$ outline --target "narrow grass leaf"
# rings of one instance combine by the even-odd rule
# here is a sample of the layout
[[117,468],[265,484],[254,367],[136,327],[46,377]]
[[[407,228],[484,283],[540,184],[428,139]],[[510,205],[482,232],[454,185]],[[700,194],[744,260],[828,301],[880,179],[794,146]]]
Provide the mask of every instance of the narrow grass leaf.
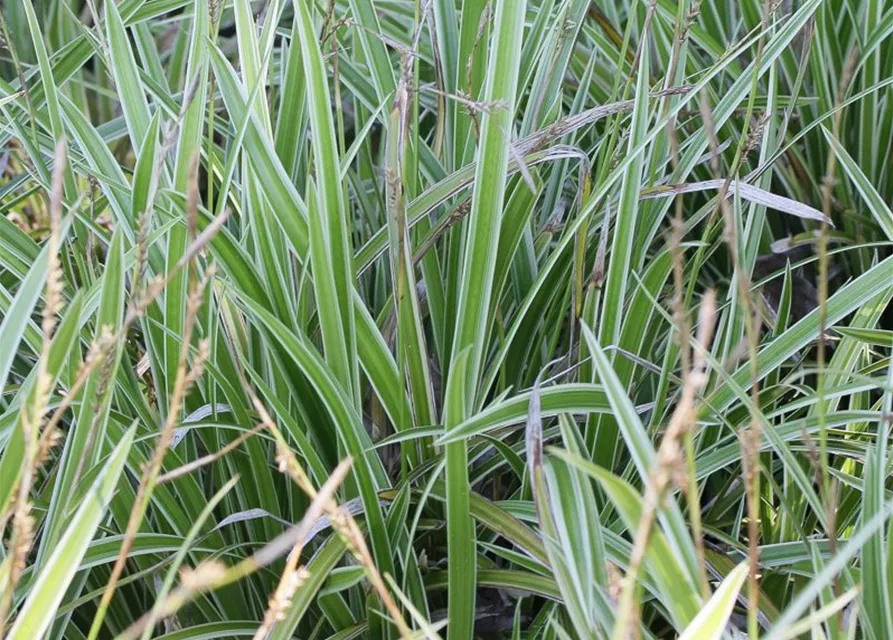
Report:
[[80,563],[114,493],[132,443],[135,427],[131,427],[112,452],[108,462],[95,481],[88,496],[69,522],[67,531],[56,547],[34,584],[31,591],[7,637],[13,640],[41,637],[53,621],[53,615],[63,598],[68,586],[78,569]]
[[748,569],[746,563],[741,563],[730,573],[723,580],[713,595],[686,629],[680,636],[678,640],[717,640],[721,637],[727,625],[734,608],[738,594],[747,576]]

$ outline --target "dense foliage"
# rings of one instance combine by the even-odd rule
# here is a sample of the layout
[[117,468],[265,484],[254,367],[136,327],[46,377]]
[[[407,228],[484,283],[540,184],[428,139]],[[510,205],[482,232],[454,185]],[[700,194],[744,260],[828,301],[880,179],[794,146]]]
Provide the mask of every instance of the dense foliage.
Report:
[[893,638],[893,450],[893,4],[884,0],[414,0],[5,0],[1,12],[0,148],[0,635],[12,638],[449,638]]

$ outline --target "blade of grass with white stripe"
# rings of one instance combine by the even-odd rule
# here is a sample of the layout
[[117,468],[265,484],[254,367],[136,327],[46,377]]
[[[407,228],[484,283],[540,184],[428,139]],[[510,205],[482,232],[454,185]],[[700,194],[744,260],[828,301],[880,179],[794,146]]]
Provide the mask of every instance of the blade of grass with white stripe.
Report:
[[637,86],[627,151],[627,156],[633,158],[622,179],[620,200],[615,216],[615,225],[603,296],[604,304],[598,336],[601,343],[605,345],[619,344],[628,276],[636,233],[639,207],[639,191],[644,163],[645,148],[641,145],[647,132],[649,97],[649,47],[643,45],[637,75]]
[[76,142],[90,169],[102,178],[99,185],[107,199],[118,224],[122,226],[130,243],[136,243],[136,221],[131,218],[131,202],[127,180],[123,171],[97,130],[71,100],[62,94],[60,101],[67,129],[72,139]]
[[560,491],[568,487],[552,488],[555,483],[554,473],[548,474],[548,467],[544,464],[542,418],[540,410],[540,380],[538,377],[532,389],[525,431],[526,472],[538,521],[544,538],[543,545],[546,550],[555,580],[562,595],[569,619],[580,637],[594,637],[597,633],[597,627],[592,619],[592,612],[580,591],[578,567],[573,564],[576,560],[563,546],[562,534],[568,531],[559,531],[557,522],[562,522],[563,508]]
[[[0,325],[0,344],[4,345],[0,352],[0,396],[3,395],[10,370],[18,351],[18,346],[27,328],[30,317],[41,297],[46,279],[51,247],[47,244],[42,249],[37,259],[31,267],[11,303],[10,312],[5,314]],[[71,221],[70,217],[66,217],[61,225],[60,236],[60,243],[64,242]]]
[[[464,442],[446,445],[446,505],[448,560],[448,637],[456,639],[472,637],[473,633],[477,585],[476,581],[477,563],[474,525],[470,513],[470,489],[468,475],[468,452]],[[444,407],[444,421],[448,428],[461,420],[468,410],[467,373],[471,351],[470,347],[454,356],[445,394]]]
[[[459,302],[451,371],[448,382],[455,394],[463,394],[462,409],[454,406],[444,422],[447,431],[459,424],[476,403],[475,395],[486,347],[491,298],[505,190],[507,165],[509,157],[526,0],[498,0],[496,4],[494,23],[496,30],[488,66],[484,100],[491,104],[500,103],[497,108],[483,114],[481,125],[481,145],[477,159],[474,193],[465,236],[465,253],[459,287]],[[447,523],[450,583],[448,610],[449,621],[448,636],[451,640],[470,637],[473,628],[475,597],[475,554],[474,533],[468,512],[460,513],[456,507]],[[459,442],[446,446],[448,504],[457,507],[468,502],[468,458],[465,442]],[[458,391],[455,379],[460,353],[466,353],[468,361],[461,370],[465,388]]]
[[[607,566],[601,521],[592,483],[583,473],[564,461],[551,456],[543,464],[545,475],[538,496],[544,491],[550,502],[545,509],[537,508],[539,520],[543,522],[544,542],[549,553],[555,578],[570,613],[576,608],[574,625],[580,638],[598,636],[598,629],[606,632],[614,627],[614,612],[607,594],[606,570]],[[564,414],[559,419],[563,443],[572,455],[580,455],[585,447],[578,426]],[[535,476],[531,469],[530,477],[533,489]],[[585,626],[581,624],[581,618],[585,620]],[[534,403],[531,399],[531,414]]]
[[846,150],[841,143],[826,127],[822,126],[822,132],[841,164],[844,170],[862,197],[875,220],[889,240],[893,241],[893,212],[859,166]]
[[[534,393],[529,390],[495,402],[483,410],[470,416],[443,436],[437,444],[446,444],[484,434],[496,429],[521,423],[528,412]],[[540,410],[543,417],[552,417],[565,413],[570,414],[609,413],[613,411],[601,385],[586,383],[566,383],[553,385],[539,390]]]
[[[457,4],[460,8],[457,51],[453,58],[456,63],[454,83],[454,91],[445,100],[453,108],[452,132],[453,136],[454,168],[460,167],[471,161],[475,154],[474,146],[475,136],[472,131],[473,123],[471,118],[476,117],[472,111],[464,108],[453,96],[464,96],[473,101],[488,100],[480,95],[481,90],[486,95],[489,72],[488,63],[493,64],[489,54],[496,42],[490,42],[490,34],[497,24],[493,19],[494,8],[499,3],[489,3],[485,0],[462,0]],[[514,55],[520,59],[521,48]],[[485,11],[489,11],[489,15],[485,17]]]
[[[61,114],[58,89],[49,58],[48,53],[31,0],[23,0],[22,5],[25,11],[37,61],[45,92],[50,123],[50,127],[54,143],[58,144],[64,134],[63,122]],[[75,197],[75,187],[72,170],[70,163],[66,163],[64,178],[64,190],[67,200]]]
[[[431,0],[433,4],[432,11],[437,50],[435,62],[438,67],[442,83],[442,90],[448,95],[455,95],[458,72],[458,19],[455,0]],[[456,102],[443,97],[440,101],[442,108],[438,110],[439,127],[438,131],[439,141],[443,147],[441,156],[447,169],[456,169],[453,162],[454,155],[452,134],[457,110]]]
[[37,17],[31,0],[22,0],[22,7],[24,8],[32,38],[46,97],[51,130],[54,140],[58,142],[63,135],[62,118],[58,98],[58,91],[50,64],[47,50],[45,46]]
[[306,89],[305,73],[300,46],[297,21],[293,20],[288,47],[288,52],[281,76],[280,88],[281,92],[275,127],[275,148],[286,174],[290,176],[294,173],[300,151],[299,136],[304,125],[305,117]]
[[378,11],[373,0],[350,0],[349,3],[353,14],[359,26],[353,33],[353,37],[358,39],[364,53],[365,61],[375,88],[378,101],[383,101],[392,94],[395,88],[394,72],[391,65],[385,45],[381,38],[381,29],[378,17]]
[[[207,36],[209,32],[209,15],[208,0],[195,0],[193,7],[192,28],[189,37],[189,45],[183,98],[186,103],[181,106],[172,186],[175,191],[187,194],[193,162],[198,162],[202,145],[204,121],[207,105],[208,78],[209,72]],[[188,291],[188,269],[182,269],[170,280],[165,291],[163,310],[165,331],[160,338],[160,346],[156,340],[152,341],[155,348],[161,347],[163,384],[157,386],[164,395],[165,405],[167,397],[172,393],[179,363],[181,336],[185,320]],[[186,223],[172,227],[167,240],[165,273],[172,273],[186,250],[189,241]]]
[[[581,323],[582,333],[592,356],[595,370],[604,386],[605,393],[614,411],[619,430],[628,449],[634,466],[643,485],[647,485],[651,480],[651,474],[658,463],[657,454],[623,386],[617,377],[609,360],[589,327]],[[697,560],[693,543],[681,511],[675,500],[667,498],[658,516],[675,553],[687,573],[692,591],[696,593],[697,589],[693,585],[698,584]]]
[[[880,638],[893,637],[893,606],[891,598],[892,577],[886,559],[891,552],[888,548],[893,542],[884,539],[884,530],[880,529],[867,541],[861,551],[862,571],[864,588],[862,616],[865,626],[873,632],[873,637]],[[884,512],[888,502],[885,496],[885,478],[887,438],[885,433],[880,440],[881,446],[869,448],[865,468],[865,487],[861,515],[863,521],[871,521],[875,516]],[[884,430],[884,425],[880,424],[878,430]]]
[[150,115],[148,103],[142,88],[137,67],[126,31],[115,2],[107,2],[106,7],[106,30],[111,60],[110,69],[113,75],[121,106],[135,153],[139,155],[144,139],[149,131]]
[[362,419],[352,401],[328,365],[310,343],[292,333],[282,322],[252,300],[245,298],[244,303],[248,312],[266,327],[272,337],[276,339],[282,349],[302,371],[319,394],[338,430],[340,438],[348,454],[353,457],[354,463],[353,471],[357,478],[368,524],[368,529],[377,566],[382,573],[393,573],[393,560],[386,537],[387,533],[379,500],[376,492],[384,487],[386,478],[383,466],[371,445],[371,440],[362,423]]
[[150,624],[148,622],[140,640],[148,640],[151,636],[158,613],[167,596],[174,584],[181,565],[199,534],[204,524],[219,502],[235,487],[239,480],[238,475],[227,481],[208,501],[196,518],[194,523],[183,540],[166,574],[163,582],[159,590],[155,604],[149,614]]
[[741,563],[723,580],[719,587],[698,615],[685,630],[678,640],[718,640],[725,630],[735,604],[739,592],[747,576],[747,563]]
[[[69,523],[63,514],[73,511],[74,490],[78,482],[78,470],[85,471],[93,467],[102,454],[109,412],[114,391],[110,386],[114,384],[121,355],[120,344],[116,344],[108,355],[109,361],[92,374],[81,392],[76,421],[69,429],[64,448],[57,481],[54,486],[46,521],[46,532],[41,544],[40,555],[53,549]],[[94,341],[99,341],[106,332],[113,334],[120,329],[124,316],[125,279],[123,239],[123,230],[118,230],[113,237],[104,271],[100,302],[97,314]],[[103,386],[104,392],[98,395]]]
[[[237,35],[238,53],[238,59],[244,86],[250,90],[256,82],[263,88],[266,84],[266,74],[267,60],[262,57],[258,42],[256,25],[254,21],[250,4],[247,0],[235,0],[233,4]],[[272,129],[265,91],[261,91],[252,101],[253,112],[261,123],[268,136],[272,133]],[[268,8],[270,20],[277,13],[275,3]]]
[[265,134],[261,123],[249,113],[249,97],[245,92],[235,72],[221,51],[215,46],[210,46],[210,58],[219,87],[231,119],[238,123],[245,122],[245,118],[249,118],[244,137],[243,149],[251,158],[256,172],[264,178],[265,193],[279,224],[296,254],[302,261],[306,259],[308,248],[307,210],[305,204],[285,170],[277,155],[273,145]]
[[[389,233],[391,265],[391,276],[397,316],[397,364],[408,383],[412,398],[413,416],[404,416],[397,427],[399,431],[415,424],[431,424],[435,418],[432,388],[428,368],[428,356],[419,304],[411,252],[411,239],[406,219],[403,178],[407,123],[408,95],[401,82],[391,114],[387,137],[386,198],[389,208],[387,225]],[[416,459],[415,454],[407,449],[411,461]]]
[[[468,373],[469,384],[477,384],[486,348],[487,329],[490,318],[491,295],[505,192],[518,68],[518,52],[522,30],[525,4],[524,0],[503,0],[497,4],[494,21],[498,29],[493,42],[493,54],[490,59],[484,102],[499,105],[483,114],[481,121],[481,146],[478,153],[475,174],[474,191],[465,239],[465,252],[461,273],[460,295],[456,326],[455,354],[471,347]],[[476,390],[472,387],[466,390],[472,403],[476,400]]]
[[[888,288],[893,270],[893,255],[877,264],[854,280],[841,287],[827,300],[825,326],[830,327]],[[775,339],[763,347],[759,353],[759,366],[757,374],[757,381],[762,379],[787,359],[816,339],[819,320],[819,310],[815,309]],[[735,400],[735,392],[726,385],[722,385],[715,390],[704,403],[704,407],[719,412],[726,410]],[[749,389],[751,380],[749,364],[745,363],[734,372],[733,379],[745,390]]]
[[[646,564],[673,622],[677,627],[690,624],[697,614],[700,606],[700,597],[697,589],[686,576],[686,569],[677,550],[673,548],[672,539],[663,528],[655,527],[650,536],[645,556]],[[618,511],[627,530],[634,536],[645,510],[645,500],[630,483],[601,467],[561,449],[549,449],[550,453],[590,476],[597,481]],[[618,623],[622,620],[623,611],[617,611]]]
[[395,360],[378,327],[366,308],[356,290],[354,296],[354,306],[357,331],[358,356],[361,366],[387,414],[398,429],[402,426],[401,416],[411,416],[412,410],[409,396]]
[[[310,14],[309,0],[300,0],[295,6],[295,17],[307,79],[308,103],[316,179],[308,188],[311,195],[308,220],[310,236],[310,257],[326,359],[340,383],[355,403],[359,401],[359,384],[356,351],[356,336],[353,312],[353,285],[352,254],[348,224],[348,213],[344,202],[337,151],[335,127],[331,110],[327,74]],[[314,204],[313,191],[318,193]]]
[[151,210],[158,188],[158,177],[155,170],[158,162],[158,143],[160,128],[160,113],[156,112],[148,123],[142,143],[141,152],[138,154],[132,178],[131,209],[130,215],[133,220],[138,220],[140,215]]
[[[864,589],[863,601],[865,606],[860,612],[866,626],[876,638],[893,637],[893,536],[893,527],[889,527],[886,541],[883,530],[874,534],[863,547],[861,555]],[[876,446],[869,448],[864,473],[865,487],[861,514],[862,522],[868,522],[889,508],[891,502],[886,490],[886,484],[888,463],[889,427],[881,422],[878,426],[878,435]],[[883,399],[883,410],[888,416],[893,409],[893,359],[887,367],[886,383],[890,386]]]
[[24,640],[42,637],[54,619],[54,614],[64,596],[69,584],[75,575],[118,484],[132,442],[135,429],[135,424],[126,433],[109,457],[108,464],[104,466],[94,483],[89,494],[68,524],[67,532],[56,547],[37,579],[8,636],[9,640]]
[[[0,512],[6,512],[13,499],[16,486],[23,470],[23,461],[25,449],[24,431],[21,426],[22,415],[19,409],[12,413],[11,431],[0,458]],[[66,314],[56,330],[48,353],[47,370],[50,376],[47,381],[52,389],[63,370],[63,366],[72,354],[72,350],[77,344],[78,331],[80,327],[80,317],[84,300],[84,295],[76,295],[67,306]],[[32,374],[25,381],[19,391],[25,403],[33,403],[36,392],[34,388],[38,371],[35,367]]]
[[[297,317],[291,293],[298,289],[288,255],[287,240],[280,234],[275,232],[277,223],[263,195],[265,191],[262,178],[253,168],[249,154],[236,152],[241,148],[242,137],[254,116],[268,138],[272,136],[272,127],[266,93],[268,56],[260,51],[250,5],[246,0],[237,0],[234,4],[240,67],[244,88],[249,89],[249,106],[251,113],[239,128],[228,163],[227,182],[231,175],[235,158],[241,157],[243,190],[241,202],[244,208],[242,224],[252,236],[255,254],[261,264],[263,278],[275,303],[279,317],[292,321]],[[278,9],[275,2],[267,8],[267,25],[278,16]]]

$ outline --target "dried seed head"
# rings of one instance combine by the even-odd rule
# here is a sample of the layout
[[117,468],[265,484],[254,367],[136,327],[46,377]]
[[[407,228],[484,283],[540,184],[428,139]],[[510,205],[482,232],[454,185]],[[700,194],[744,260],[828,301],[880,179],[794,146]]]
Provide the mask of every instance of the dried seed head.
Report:
[[62,269],[58,254],[61,242],[61,226],[64,190],[64,179],[67,156],[65,140],[61,139],[56,146],[50,198],[50,218],[49,223],[50,231],[45,302],[42,327],[44,334],[44,339],[48,341],[56,322],[56,317],[63,307],[62,286]]
[[17,507],[15,517],[13,521],[13,529],[11,539],[13,546],[10,551],[13,555],[12,569],[19,576],[25,568],[27,563],[27,559],[32,543],[34,535],[34,520],[30,513],[30,504],[26,502]]
[[45,301],[43,316],[42,328],[44,335],[49,336],[51,335],[56,323],[56,319],[63,306],[63,281],[61,264],[55,251],[49,254]]
[[208,5],[209,17],[209,21],[212,25],[217,23],[220,11],[222,7],[223,2],[219,0],[210,0]]
[[94,339],[89,348],[81,366],[78,372],[78,377],[85,375],[89,375],[100,363],[106,356],[112,336],[106,334],[107,326],[98,338]]
[[35,460],[35,467],[41,467],[49,458],[50,453],[56,446],[62,438],[62,433],[58,428],[50,426],[47,432],[41,437],[37,454]]
[[749,133],[743,148],[743,154],[746,155],[758,147],[759,143],[769,119],[769,113],[765,112],[756,122]]
[[187,192],[186,209],[188,236],[191,242],[195,239],[196,235],[199,198],[198,176],[199,156],[196,151],[191,158],[187,183]]
[[622,592],[623,580],[623,575],[619,568],[614,564],[608,561],[606,565],[607,570],[608,588],[608,595],[616,604],[618,601]]
[[278,468],[280,472],[288,475],[297,486],[312,498],[316,495],[316,491],[313,487],[308,477],[291,451],[287,449],[284,445],[278,445],[277,450],[276,459],[278,464]]
[[309,571],[302,566],[293,571],[289,571],[283,575],[279,585],[270,600],[268,608],[268,615],[277,621],[281,621],[285,619],[287,610],[290,608],[293,596],[302,585],[306,582],[310,575]]
[[362,563],[364,559],[362,555],[360,542],[355,534],[349,526],[350,516],[345,510],[339,507],[333,510],[329,515],[330,524],[333,530],[337,532],[346,546],[348,551]]
[[279,473],[286,473],[289,469],[289,459],[282,447],[277,447],[276,459],[278,467]]
[[96,396],[102,398],[107,390],[111,375],[114,362],[113,358],[108,357],[112,352],[117,342],[110,326],[107,325],[102,327],[98,343],[101,348],[104,360],[97,387]]
[[226,567],[221,563],[213,560],[204,562],[195,568],[185,567],[180,571],[180,575],[181,585],[185,588],[192,591],[198,591],[212,585],[223,577],[226,572]]
[[151,218],[147,212],[143,212],[139,214],[136,250],[136,265],[132,282],[132,287],[131,300],[136,300],[145,276],[148,259],[149,246],[150,224]]
[[187,390],[200,379],[203,374],[205,366],[209,356],[209,342],[207,338],[202,338],[198,344],[198,352],[193,361],[192,366],[187,375],[185,382],[185,389]]
[[688,13],[685,19],[681,32],[681,39],[683,42],[687,39],[689,31],[694,24],[700,11],[701,4],[701,0],[693,0]]

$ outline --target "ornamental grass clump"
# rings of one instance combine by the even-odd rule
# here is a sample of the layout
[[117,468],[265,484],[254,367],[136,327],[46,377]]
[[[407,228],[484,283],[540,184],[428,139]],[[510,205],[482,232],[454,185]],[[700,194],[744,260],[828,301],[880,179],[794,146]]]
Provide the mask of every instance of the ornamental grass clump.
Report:
[[0,6],[0,635],[12,639],[416,639],[893,639],[893,210],[893,5],[883,0],[714,1],[470,0],[292,0],[13,0]]

